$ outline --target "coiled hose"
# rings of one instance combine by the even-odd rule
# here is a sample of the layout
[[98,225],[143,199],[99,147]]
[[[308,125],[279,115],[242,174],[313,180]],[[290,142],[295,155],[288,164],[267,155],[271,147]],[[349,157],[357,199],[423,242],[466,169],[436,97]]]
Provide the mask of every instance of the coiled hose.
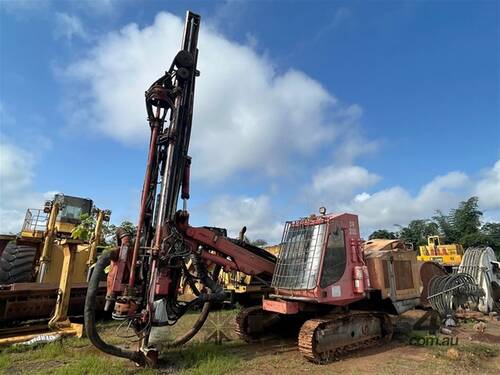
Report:
[[[184,344],[194,337],[203,326],[208,316],[212,305],[211,301],[219,301],[225,299],[225,294],[221,285],[217,284],[215,280],[218,280],[219,274],[222,266],[216,265],[210,278],[207,268],[198,254],[193,254],[191,257],[193,264],[202,284],[206,285],[211,292],[212,293],[198,293],[196,298],[204,303],[202,309],[197,319],[191,328],[183,335],[168,343],[164,346],[168,348],[176,347]],[[195,286],[188,283],[195,294],[197,290]]]
[[438,311],[444,317],[452,316],[454,311],[461,305],[467,303],[470,299],[479,295],[481,291],[473,279],[469,274],[460,273],[442,276],[436,276],[431,279],[429,283],[429,295],[428,300],[434,310]]

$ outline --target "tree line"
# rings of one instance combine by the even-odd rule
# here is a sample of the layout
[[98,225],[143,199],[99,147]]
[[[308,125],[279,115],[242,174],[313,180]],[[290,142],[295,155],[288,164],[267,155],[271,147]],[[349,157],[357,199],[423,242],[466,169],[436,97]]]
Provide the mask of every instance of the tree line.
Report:
[[479,209],[478,201],[478,197],[473,196],[467,200],[460,202],[457,208],[450,210],[448,214],[445,214],[438,209],[430,219],[417,219],[413,220],[406,226],[396,225],[398,231],[390,231],[383,229],[374,231],[369,237],[369,239],[379,238],[386,239],[400,239],[413,244],[414,248],[418,248],[419,245],[427,245],[427,236],[434,235],[441,235],[446,243],[458,243],[463,245],[464,249],[474,246],[489,246],[493,248],[498,256],[500,256],[500,223],[494,222],[490,222],[482,223],[481,219],[483,214]]

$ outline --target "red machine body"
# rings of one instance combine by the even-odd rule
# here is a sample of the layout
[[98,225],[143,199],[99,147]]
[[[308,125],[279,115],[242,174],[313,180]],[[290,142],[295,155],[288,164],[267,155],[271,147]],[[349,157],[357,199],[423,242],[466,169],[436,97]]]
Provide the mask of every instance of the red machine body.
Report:
[[359,229],[358,216],[347,213],[308,217],[300,220],[288,222],[285,227],[280,253],[271,285],[276,289],[272,299],[264,299],[263,310],[283,313],[296,313],[307,303],[316,303],[340,306],[344,306],[365,298],[369,283],[368,271],[363,258]]
[[358,216],[352,214],[345,213],[311,217],[287,223],[275,272],[273,276],[272,285],[276,290],[275,294],[287,299],[321,303],[335,305],[345,305],[361,299],[365,298],[364,287],[365,283],[363,272],[364,263],[359,232]]

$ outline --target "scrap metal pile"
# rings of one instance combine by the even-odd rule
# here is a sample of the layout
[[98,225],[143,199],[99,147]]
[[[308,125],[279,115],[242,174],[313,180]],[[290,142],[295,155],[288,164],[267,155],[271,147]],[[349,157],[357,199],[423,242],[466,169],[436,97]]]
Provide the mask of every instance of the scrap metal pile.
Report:
[[477,302],[480,296],[485,294],[476,284],[473,278],[469,274],[461,273],[455,274],[440,276],[436,276],[430,280],[429,287],[429,293],[428,300],[433,309],[441,315],[445,321],[445,325],[452,326],[456,324],[453,319],[454,312],[461,306],[473,301]]

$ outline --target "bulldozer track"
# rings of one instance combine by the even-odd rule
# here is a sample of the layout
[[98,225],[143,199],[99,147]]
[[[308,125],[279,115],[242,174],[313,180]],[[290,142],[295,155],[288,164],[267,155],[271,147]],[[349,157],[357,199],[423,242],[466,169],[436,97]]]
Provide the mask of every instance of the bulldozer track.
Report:
[[248,343],[254,343],[258,341],[258,338],[253,335],[247,333],[248,317],[253,314],[262,311],[262,306],[254,306],[248,308],[242,309],[237,315],[235,319],[235,331],[238,337],[244,341]]
[[[298,348],[302,355],[308,360],[315,363],[322,364],[328,363],[337,360],[342,357],[355,350],[363,349],[379,345],[389,341],[392,337],[392,324],[389,317],[385,314],[379,313],[355,313],[351,314],[343,314],[329,318],[311,319],[304,323],[299,333],[298,340]],[[379,335],[363,337],[356,342],[344,343],[340,339],[338,345],[332,344],[328,347],[323,342],[323,349],[320,348],[323,340],[325,343],[329,338],[331,342],[332,337],[326,337],[322,334],[337,325],[342,324],[348,319],[365,318],[375,316],[380,320],[381,328]]]

